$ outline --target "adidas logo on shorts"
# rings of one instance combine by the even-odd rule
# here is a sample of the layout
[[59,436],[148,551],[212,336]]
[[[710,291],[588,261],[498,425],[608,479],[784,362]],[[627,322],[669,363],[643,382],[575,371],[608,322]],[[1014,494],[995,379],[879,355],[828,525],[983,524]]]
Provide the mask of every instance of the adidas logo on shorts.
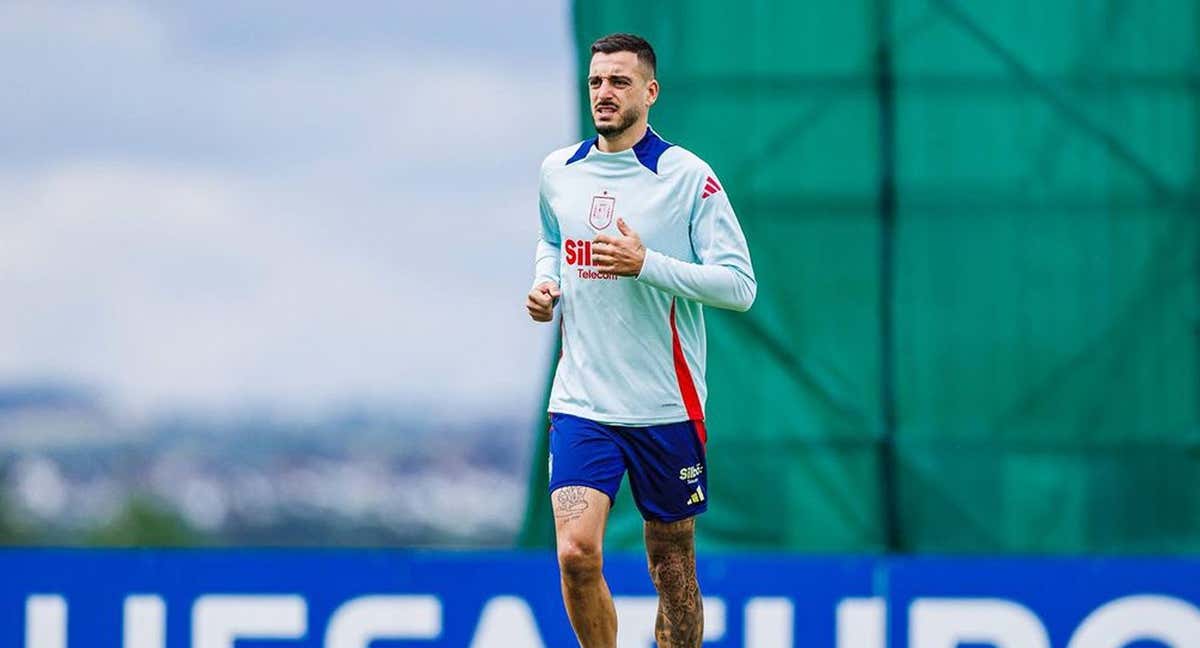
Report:
[[694,493],[692,493],[688,501],[688,505],[694,505],[702,502],[706,499],[701,487],[698,484]]

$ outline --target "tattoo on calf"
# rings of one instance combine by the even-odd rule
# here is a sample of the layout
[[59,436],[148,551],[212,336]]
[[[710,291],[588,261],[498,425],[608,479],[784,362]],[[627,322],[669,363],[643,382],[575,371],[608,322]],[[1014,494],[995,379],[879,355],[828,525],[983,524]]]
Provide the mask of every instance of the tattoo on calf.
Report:
[[650,524],[647,528],[646,540],[652,580],[659,594],[659,605],[655,633],[660,647],[667,648],[697,648],[701,647],[703,628],[703,611],[702,600],[695,574],[695,556],[693,534],[695,520],[686,520],[678,523],[666,524]]
[[554,494],[555,500],[553,506],[555,518],[564,521],[573,521],[579,519],[590,506],[585,497],[586,488],[582,486],[567,486],[556,490]]
[[659,606],[656,624],[656,639],[663,648],[699,648],[702,641],[703,613],[699,589],[694,574],[694,567],[685,560],[671,557],[656,567],[654,577],[656,588],[659,592]]

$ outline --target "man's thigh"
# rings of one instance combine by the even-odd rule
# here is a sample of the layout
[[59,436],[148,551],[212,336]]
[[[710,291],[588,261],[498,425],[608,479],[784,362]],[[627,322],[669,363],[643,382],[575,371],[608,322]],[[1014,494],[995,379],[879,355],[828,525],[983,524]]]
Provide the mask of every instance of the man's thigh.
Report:
[[583,418],[560,414],[552,414],[550,432],[549,487],[555,520],[556,534],[561,548],[568,539],[572,544],[589,544],[599,548],[609,512],[625,472],[625,462],[621,447],[606,426]]
[[610,507],[610,501],[608,495],[598,490],[585,486],[563,486],[550,493],[555,522],[556,541],[559,549],[566,549],[570,546],[580,549],[599,551],[603,544],[603,537]]
[[549,489],[551,493],[568,486],[584,486],[604,493],[610,501],[614,501],[625,472],[625,458],[620,444],[606,425],[578,417],[557,413],[551,415],[551,424],[549,434]]
[[672,522],[666,522],[655,520],[645,520],[644,525],[644,535],[647,553],[652,562],[661,554],[685,554],[694,553],[696,517],[692,517]]
[[707,465],[703,438],[697,422],[686,421],[676,423],[637,428],[621,428],[620,433],[626,447],[629,478],[635,501],[645,520],[668,523],[687,519],[705,512],[708,504],[707,483]]

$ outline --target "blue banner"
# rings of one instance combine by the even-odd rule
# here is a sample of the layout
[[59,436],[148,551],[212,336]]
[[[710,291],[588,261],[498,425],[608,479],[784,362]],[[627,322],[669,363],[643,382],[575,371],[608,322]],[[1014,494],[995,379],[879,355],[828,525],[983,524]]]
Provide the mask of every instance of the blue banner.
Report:
[[[556,648],[576,645],[560,599],[557,567],[551,554],[277,550],[11,550],[0,552],[0,646],[35,648],[402,648],[412,646],[474,648]],[[1200,559],[1019,559],[812,557],[719,554],[700,556],[699,572],[706,603],[706,646],[733,648],[982,648],[1200,648]],[[609,556],[604,569],[619,609],[619,648],[652,648],[656,600],[642,556]]]

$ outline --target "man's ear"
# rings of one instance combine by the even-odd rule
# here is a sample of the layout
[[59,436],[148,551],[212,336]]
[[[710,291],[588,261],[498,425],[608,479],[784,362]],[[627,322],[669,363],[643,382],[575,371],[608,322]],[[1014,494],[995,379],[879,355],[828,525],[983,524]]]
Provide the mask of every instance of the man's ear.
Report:
[[652,105],[656,102],[659,91],[659,84],[657,79],[651,79],[648,84],[647,88],[648,92],[647,101],[648,99],[648,105]]

